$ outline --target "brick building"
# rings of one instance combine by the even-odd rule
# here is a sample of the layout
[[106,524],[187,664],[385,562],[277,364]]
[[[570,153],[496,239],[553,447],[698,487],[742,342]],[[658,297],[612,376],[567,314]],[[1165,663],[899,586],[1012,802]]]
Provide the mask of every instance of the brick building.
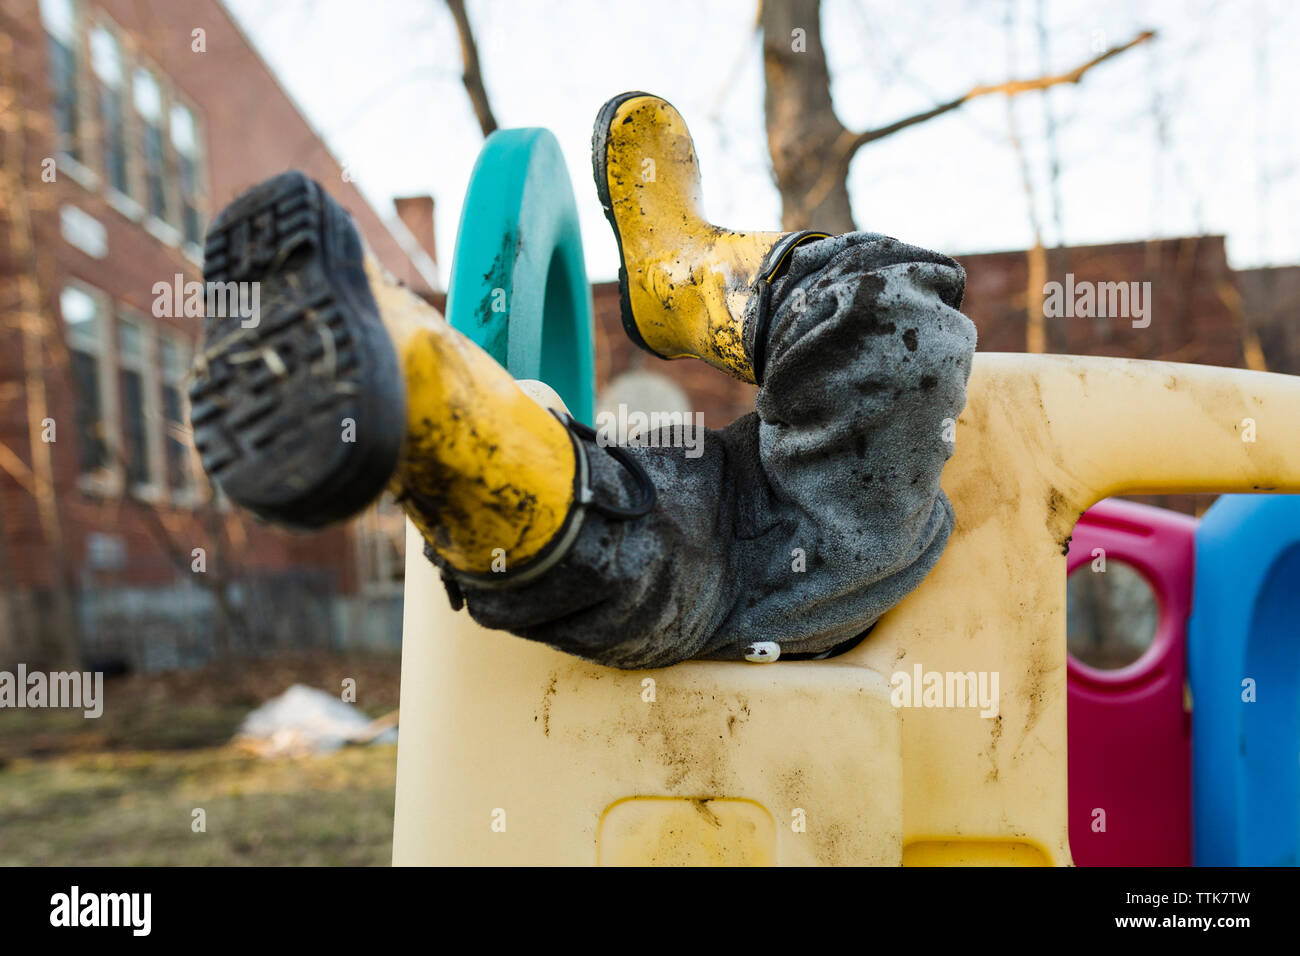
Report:
[[[409,199],[389,222],[372,210],[217,0],[0,0],[0,189],[0,662],[58,658],[124,659],[136,667],[200,660],[215,646],[329,643],[358,630],[395,638],[400,600],[388,554],[365,552],[388,545],[365,524],[314,535],[287,535],[239,515],[213,495],[192,454],[184,392],[201,319],[181,314],[154,286],[201,279],[201,242],[209,216],[245,188],[288,167],[300,167],[327,186],[351,213],[386,268],[425,296],[436,292],[430,198]],[[380,606],[366,605],[365,576],[379,573]]]
[[[1072,275],[1072,284],[1149,283],[1148,325],[1127,318],[1045,317],[1045,351],[1064,354],[1101,355],[1238,367],[1246,366],[1245,326],[1234,302],[1236,278],[1228,264],[1223,236],[1200,236],[1047,250],[1047,281],[1063,283]],[[958,256],[969,275],[964,309],[979,329],[979,348],[984,351],[1024,351],[1027,335],[1026,308],[1029,259],[1024,251]]]
[[[1236,279],[1227,264],[1222,236],[1048,250],[1048,280],[1062,281],[1067,272],[1079,282],[1151,281],[1152,321],[1148,329],[1133,328],[1131,322],[1108,319],[1064,318],[1045,320],[1048,352],[1120,356],[1234,366],[1244,365],[1240,323],[1231,303]],[[592,287],[596,315],[597,375],[602,388],[630,371],[650,371],[667,377],[679,387],[693,409],[703,410],[709,427],[719,426],[752,409],[754,388],[727,377],[694,360],[664,363],[636,348],[621,330],[616,283],[603,283]],[[977,325],[981,351],[1025,351],[1028,260],[1025,251],[958,255],[969,276],[963,309]]]

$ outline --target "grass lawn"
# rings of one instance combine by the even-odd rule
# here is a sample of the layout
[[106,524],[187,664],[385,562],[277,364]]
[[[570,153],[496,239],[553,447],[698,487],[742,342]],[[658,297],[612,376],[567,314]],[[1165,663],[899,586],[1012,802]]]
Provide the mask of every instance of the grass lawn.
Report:
[[[352,747],[327,756],[266,760],[225,747],[175,752],[125,752],[15,760],[0,773],[0,865],[389,865],[391,855],[396,757],[396,746]],[[193,831],[195,808],[206,811],[206,832]]]
[[[247,710],[298,681],[333,691],[341,675],[355,677],[363,709],[375,716],[397,705],[397,659],[321,660],[318,654],[309,663],[298,659],[246,662],[239,668],[129,677],[106,682],[104,716],[93,721],[65,711],[6,711],[0,714],[0,865],[389,865],[391,854],[396,758],[396,746],[349,747],[329,755],[263,760],[226,744]],[[206,812],[206,833],[193,830],[195,809]]]

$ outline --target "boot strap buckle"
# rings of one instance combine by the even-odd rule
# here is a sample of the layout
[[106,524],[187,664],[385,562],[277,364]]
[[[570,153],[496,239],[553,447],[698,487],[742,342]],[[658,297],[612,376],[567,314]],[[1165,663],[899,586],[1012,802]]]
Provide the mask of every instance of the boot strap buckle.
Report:
[[788,234],[780,239],[768,252],[760,266],[758,278],[755,283],[757,298],[752,365],[756,385],[762,386],[766,362],[767,342],[770,320],[771,284],[784,273],[789,264],[790,257],[798,246],[808,242],[831,238],[829,234],[812,230],[806,230]]
[[614,520],[633,520],[645,516],[653,509],[656,499],[656,490],[652,480],[640,462],[623,447],[616,445],[600,445],[594,429],[574,419],[568,413],[551,410],[573,437],[576,453],[583,456],[587,454],[582,439],[597,443],[630,473],[638,486],[639,498],[631,507],[625,507],[599,501],[590,483],[590,468],[579,469],[588,479],[575,489],[575,502]]

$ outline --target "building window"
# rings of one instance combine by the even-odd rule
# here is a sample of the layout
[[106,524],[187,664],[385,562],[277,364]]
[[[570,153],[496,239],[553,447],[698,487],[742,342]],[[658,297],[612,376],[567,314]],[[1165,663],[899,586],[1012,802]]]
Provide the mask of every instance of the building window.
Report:
[[359,572],[363,593],[371,597],[400,595],[403,589],[405,561],[406,520],[403,508],[385,495],[372,507],[363,512],[356,524]]
[[136,69],[133,79],[133,98],[140,130],[144,180],[144,203],[149,214],[162,222],[168,219],[163,101],[160,87],[152,72],[142,67]]
[[97,475],[107,470],[110,464],[105,436],[105,413],[101,369],[103,346],[104,311],[98,299],[79,288],[68,285],[60,294],[60,307],[65,327],[75,394],[77,442],[80,470],[83,475]]
[[40,6],[41,18],[46,31],[54,114],[56,149],[79,162],[82,158],[79,139],[79,46],[77,24],[77,10],[74,0],[41,0]]
[[202,188],[200,176],[200,152],[195,121],[192,111],[182,104],[173,104],[170,113],[170,131],[172,144],[176,154],[181,212],[181,228],[184,241],[198,246],[202,244]]
[[189,498],[193,492],[193,478],[189,432],[183,400],[184,384],[190,362],[188,345],[177,336],[167,335],[161,339],[160,352],[162,375],[162,413],[165,436],[165,456],[167,484],[174,500]]
[[149,437],[150,421],[154,419],[151,409],[145,328],[141,323],[132,319],[120,318],[117,327],[118,358],[122,429],[124,441],[123,453],[128,487],[134,488],[147,487],[152,483],[151,451]]
[[104,174],[109,185],[123,195],[130,196],[128,154],[127,118],[125,108],[125,72],[119,43],[113,33],[101,26],[96,26],[90,33],[91,64],[98,82],[98,99],[101,152]]

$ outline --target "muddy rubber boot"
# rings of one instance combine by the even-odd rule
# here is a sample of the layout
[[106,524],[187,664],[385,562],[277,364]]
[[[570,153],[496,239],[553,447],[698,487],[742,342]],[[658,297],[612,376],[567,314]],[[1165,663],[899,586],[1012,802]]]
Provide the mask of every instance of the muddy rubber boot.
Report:
[[[743,381],[756,382],[754,363],[744,344],[744,316],[749,300],[782,271],[792,250],[802,243],[827,238],[826,232],[735,232],[709,224],[703,217],[700,175],[694,145],[684,119],[667,100],[642,92],[627,92],[608,100],[599,112],[592,137],[593,171],[599,196],[618,243],[621,260],[619,277],[622,318],[625,331],[636,344],[663,359],[697,357]],[[765,336],[755,336],[758,350],[765,346]]]
[[258,316],[207,316],[191,392],[193,434],[205,470],[233,502],[275,524],[310,530],[350,517],[368,506],[387,487],[397,496],[440,560],[472,581],[481,576],[486,586],[530,577],[559,559],[577,532],[586,477],[586,454],[566,420],[530,398],[498,363],[446,322],[434,308],[392,280],[366,250],[349,216],[319,185],[298,172],[286,172],[246,192],[218,214],[207,236],[205,274],[208,283],[257,283]]

